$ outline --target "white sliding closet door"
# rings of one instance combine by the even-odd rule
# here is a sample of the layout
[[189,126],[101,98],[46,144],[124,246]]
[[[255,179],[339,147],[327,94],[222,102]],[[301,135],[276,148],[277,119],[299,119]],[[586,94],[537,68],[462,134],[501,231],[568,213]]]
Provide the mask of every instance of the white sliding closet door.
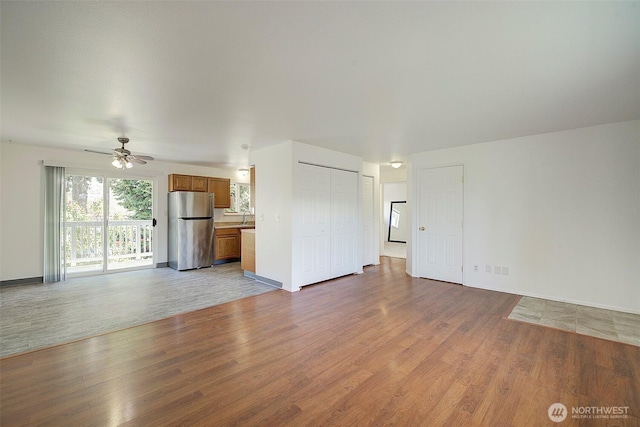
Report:
[[358,173],[332,169],[331,174],[331,277],[337,277],[357,272],[357,253],[356,244],[357,240]]
[[297,201],[294,217],[299,218],[295,239],[299,245],[294,248],[295,270],[296,280],[295,286],[302,286],[357,272],[359,259],[358,218],[358,173],[298,163],[295,184]]
[[301,237],[302,245],[299,249],[302,253],[302,273],[303,281],[300,286],[331,279],[330,260],[330,206],[331,200],[330,169],[301,164],[299,177],[301,189],[301,210],[302,220]]

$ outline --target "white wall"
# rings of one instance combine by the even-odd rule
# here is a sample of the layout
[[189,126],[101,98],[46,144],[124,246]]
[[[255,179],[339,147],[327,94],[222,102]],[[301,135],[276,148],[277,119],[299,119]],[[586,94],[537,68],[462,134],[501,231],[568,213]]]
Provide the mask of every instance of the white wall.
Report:
[[[43,276],[43,198],[43,160],[47,163],[66,167],[104,172],[117,176],[154,178],[154,215],[159,221],[154,233],[155,262],[162,263],[167,262],[167,206],[168,174],[175,173],[229,178],[236,182],[248,182],[249,177],[242,178],[234,171],[156,161],[151,162],[146,165],[135,165],[132,169],[122,172],[113,168],[107,156],[82,152],[47,148],[19,144],[1,143],[0,148],[0,189],[1,193],[0,218],[0,281],[39,277]],[[222,209],[216,209],[216,221],[239,221],[237,216],[225,217]]]
[[[293,188],[295,166],[298,162],[302,162],[354,171],[361,177],[363,165],[362,159],[358,157],[297,142],[290,141],[250,153],[250,164],[255,165],[256,183],[256,275],[283,283],[283,289],[290,291],[298,291],[300,286],[299,282],[301,263],[298,258],[299,254],[296,250],[295,244],[300,234],[300,228],[297,223],[300,218],[296,214],[297,200]],[[359,219],[357,233],[358,239],[356,259],[362,259],[362,225]],[[359,197],[357,217],[361,219],[361,201]],[[361,183],[358,179],[358,194],[361,195]],[[362,266],[358,265],[358,272],[362,273]]]
[[[409,199],[415,200],[418,196],[417,181],[418,169],[461,164],[465,169],[464,200],[464,272],[464,285],[624,311],[640,313],[640,121],[630,121],[422,153],[413,155],[409,169]],[[408,267],[413,275],[417,274],[415,248],[408,248]],[[509,276],[485,272],[486,265],[509,267]],[[416,210],[413,206],[413,224],[411,236],[414,242],[417,227]],[[478,265],[479,271],[473,272],[473,265]]]
[[380,165],[380,179],[381,183],[394,182],[406,182],[407,178],[407,169],[406,165],[396,169],[388,165]]
[[3,145],[0,143],[0,280],[4,277],[2,261],[4,258],[4,246],[2,243],[4,239],[3,227],[2,227],[4,215],[4,203],[3,203],[5,192],[10,190],[9,185],[7,185],[3,175],[3,171],[5,170],[5,165],[3,160],[4,156],[4,150],[2,149]]
[[292,195],[293,191],[292,142],[290,141],[250,153],[250,164],[255,165],[255,208],[256,230],[255,252],[256,258],[256,275],[282,283],[284,289],[291,290],[292,286],[291,262],[292,256]]

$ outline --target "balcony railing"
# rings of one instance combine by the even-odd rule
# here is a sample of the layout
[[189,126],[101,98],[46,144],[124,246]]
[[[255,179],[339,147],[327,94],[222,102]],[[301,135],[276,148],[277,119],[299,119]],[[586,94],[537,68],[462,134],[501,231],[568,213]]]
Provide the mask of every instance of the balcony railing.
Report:
[[[151,264],[153,259],[152,239],[153,229],[152,220],[109,220],[107,229],[108,241],[107,247],[108,255],[107,260],[109,269],[124,268]],[[65,257],[68,273],[101,269],[104,259],[103,221],[66,221]]]

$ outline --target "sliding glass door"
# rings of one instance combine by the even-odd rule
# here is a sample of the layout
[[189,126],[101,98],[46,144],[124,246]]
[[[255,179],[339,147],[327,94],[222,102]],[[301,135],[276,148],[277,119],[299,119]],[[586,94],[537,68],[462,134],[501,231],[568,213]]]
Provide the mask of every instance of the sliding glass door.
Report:
[[135,179],[113,179],[108,179],[109,201],[109,214],[107,219],[108,237],[108,250],[107,269],[110,270],[153,265],[152,234],[153,229],[152,206],[152,181]]
[[153,258],[153,219],[152,214],[153,196],[153,183],[152,179],[126,178],[117,178],[100,175],[68,172],[67,177],[65,199],[65,266],[69,275],[102,273],[113,270],[145,267],[154,265]]
[[66,180],[64,216],[65,220],[64,232],[65,246],[65,266],[68,274],[100,272],[104,272],[104,207],[103,203],[104,195],[104,178],[100,176],[78,175],[67,174]]

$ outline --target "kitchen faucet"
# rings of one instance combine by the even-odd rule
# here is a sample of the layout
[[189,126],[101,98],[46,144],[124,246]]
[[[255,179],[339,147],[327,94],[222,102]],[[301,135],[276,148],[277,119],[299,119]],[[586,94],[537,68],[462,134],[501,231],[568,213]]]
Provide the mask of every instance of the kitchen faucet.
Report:
[[248,213],[250,215],[252,215],[250,211],[245,211],[243,212],[242,221],[242,225],[245,225],[247,222],[245,215]]

